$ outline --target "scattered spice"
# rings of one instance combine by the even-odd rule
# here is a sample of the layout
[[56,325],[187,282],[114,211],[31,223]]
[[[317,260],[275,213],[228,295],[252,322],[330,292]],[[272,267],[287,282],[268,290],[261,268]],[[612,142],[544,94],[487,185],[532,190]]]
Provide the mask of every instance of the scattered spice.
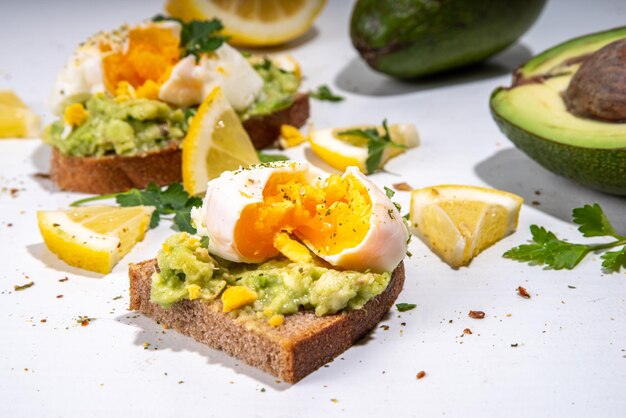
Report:
[[338,403],[338,400],[336,398],[333,398],[329,400],[334,403]]
[[46,323],[47,321],[47,319],[41,319],[40,322],[42,323]]
[[536,201],[533,201],[531,202],[533,206],[539,206],[540,204],[540,202],[535,200]]
[[58,299],[63,298],[63,296],[64,295],[60,294],[55,297]]
[[95,318],[91,318],[86,316],[79,316],[77,319],[77,323],[84,327],[89,325],[91,321],[95,320]]
[[389,330],[390,327],[387,325],[382,325],[379,327],[386,331]]
[[58,280],[60,282],[65,282],[69,280],[69,279],[67,276],[63,278]]
[[393,188],[394,188],[399,191],[412,191],[413,189],[409,184],[405,182],[400,182],[402,183],[398,183],[392,184]]
[[41,173],[39,172],[34,174],[34,177],[45,179],[49,179],[50,178],[50,174],[46,173]]
[[524,298],[526,299],[530,299],[531,297],[531,296],[524,287],[520,286],[517,288],[517,292],[519,296]]
[[116,296],[111,300],[118,300],[122,298],[122,296],[120,295]]
[[510,345],[512,346],[510,347],[518,347],[518,343],[514,343]]
[[29,288],[33,286],[34,284],[34,282],[32,281],[23,285],[14,285],[14,290],[17,291],[21,291]]
[[178,381],[178,384],[183,384],[184,382],[185,381],[182,380]]
[[568,288],[572,289],[576,289],[576,287],[571,285],[568,285]]
[[467,328],[466,327],[463,331],[463,334],[471,335],[472,333],[471,329]]
[[468,314],[469,317],[475,319],[483,319],[485,316],[485,312],[481,311],[476,311],[470,310]]
[[425,371],[421,370],[423,371],[418,372],[416,376],[417,379],[421,379],[425,377],[426,375]]

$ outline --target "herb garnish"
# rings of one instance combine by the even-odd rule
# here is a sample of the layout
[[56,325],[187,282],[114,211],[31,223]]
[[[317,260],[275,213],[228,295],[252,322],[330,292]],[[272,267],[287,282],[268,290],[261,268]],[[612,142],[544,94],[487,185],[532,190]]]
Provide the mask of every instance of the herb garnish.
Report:
[[310,97],[318,100],[323,101],[337,102],[342,101],[345,99],[343,96],[335,95],[330,89],[327,85],[321,85],[315,90],[310,90],[308,93]]
[[396,306],[399,312],[403,312],[411,310],[415,308],[416,308],[417,305],[416,304],[406,303],[397,303]]
[[142,205],[147,206],[153,206],[157,209],[153,212],[150,222],[150,228],[155,228],[159,223],[161,218],[168,215],[174,215],[172,219],[177,228],[181,231],[193,234],[196,233],[196,229],[192,226],[190,214],[191,208],[199,206],[203,203],[200,197],[189,195],[180,183],[173,183],[163,189],[159,187],[154,183],[150,183],[146,189],[142,190],[134,188],[126,192],[108,194],[82,199],[71,203],[70,206],[79,206],[90,202],[114,198],[119,206],[125,207]]
[[193,55],[198,62],[201,54],[214,51],[220,47],[227,39],[227,37],[216,34],[224,28],[220,20],[215,18],[211,20],[192,20],[188,22],[183,22],[182,20],[161,15],[157,15],[151,20],[155,22],[168,21],[175,21],[181,24],[181,37],[180,41],[181,49],[181,56]]
[[621,268],[626,268],[626,237],[617,233],[598,203],[574,209],[572,215],[574,223],[580,225],[578,229],[584,237],[613,237],[614,241],[603,244],[578,244],[558,239],[554,233],[536,225],[531,225],[530,230],[532,234],[532,239],[529,244],[525,244],[511,249],[504,253],[503,257],[522,262],[527,262],[532,265],[544,265],[548,268],[557,270],[564,269],[573,269],[587,255],[592,252],[597,252],[616,247],[623,247],[615,251],[606,252],[601,256],[603,269],[608,272],[619,272]]
[[288,159],[290,158],[285,155],[281,154],[272,154],[264,153],[260,151],[256,151],[261,163],[268,163],[272,162],[290,160]]
[[392,141],[389,131],[386,118],[382,121],[383,131],[382,136],[376,128],[358,129],[347,130],[338,133],[337,136],[354,136],[366,139],[368,142],[368,155],[366,161],[366,166],[367,174],[371,174],[380,168],[383,154],[386,147],[392,147],[406,149],[405,145],[399,144]]

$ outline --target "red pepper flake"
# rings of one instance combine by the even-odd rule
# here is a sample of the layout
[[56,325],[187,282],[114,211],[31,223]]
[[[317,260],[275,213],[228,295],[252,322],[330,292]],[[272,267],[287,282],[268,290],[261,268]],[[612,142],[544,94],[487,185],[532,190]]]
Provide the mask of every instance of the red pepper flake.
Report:
[[423,371],[418,372],[416,376],[417,379],[421,379],[425,377],[426,376],[426,372],[422,370]]
[[475,311],[471,310],[468,314],[469,317],[475,319],[482,319],[485,317],[485,313],[482,311]]
[[405,182],[400,182],[402,183],[396,183],[391,185],[397,190],[400,191],[412,191],[413,189],[409,184]]
[[379,327],[386,331],[389,330],[390,327],[387,325],[382,325]]
[[531,297],[531,296],[524,287],[520,286],[517,288],[517,292],[519,296],[524,298],[526,299],[530,299]]
[[58,299],[63,298],[63,294],[60,294],[55,297]]
[[41,173],[39,172],[34,174],[34,177],[39,178],[45,179],[49,179],[50,178],[50,174],[46,173]]
[[41,319],[40,322],[42,323],[46,323],[47,321],[47,319]]
[[63,278],[58,280],[60,282],[65,282],[69,280],[69,279],[67,276]]
[[466,327],[463,331],[463,334],[471,335],[472,333],[471,329],[467,328]]
[[13,188],[9,189],[9,190],[11,197],[17,197],[18,194],[20,190],[16,188]]

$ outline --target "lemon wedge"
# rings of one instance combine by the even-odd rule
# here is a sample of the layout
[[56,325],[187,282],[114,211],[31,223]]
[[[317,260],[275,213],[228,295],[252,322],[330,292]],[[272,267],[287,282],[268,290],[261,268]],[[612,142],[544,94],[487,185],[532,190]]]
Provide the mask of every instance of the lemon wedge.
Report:
[[210,92],[201,105],[192,120],[187,134],[182,143],[182,173],[183,185],[188,194],[195,195],[205,192],[208,181],[219,176],[223,171],[235,170],[242,166],[261,163],[253,145],[239,118],[224,96],[219,86]]
[[230,36],[229,44],[259,47],[277,45],[292,40],[305,33],[312,25],[314,20],[326,4],[326,0],[168,0],[165,7],[170,16],[185,20],[219,18],[225,27],[224,34]]
[[37,137],[40,132],[40,118],[21,101],[12,91],[6,90],[0,90],[0,138],[28,138]]
[[150,206],[118,207],[97,205],[57,211],[38,211],[37,215],[39,228],[47,247],[67,264],[87,270],[105,274],[110,272],[115,264],[129,252],[137,242],[142,240],[149,225],[154,208]]
[[[367,125],[344,128],[314,130],[310,135],[311,148],[317,156],[332,167],[342,172],[349,166],[357,166],[362,173],[367,173],[366,163],[368,156],[368,140],[358,136],[347,136],[338,134],[350,130],[359,130],[375,128],[382,134],[384,130],[382,126]],[[383,167],[388,160],[402,153],[407,149],[417,147],[420,141],[418,132],[413,124],[392,124],[388,127],[392,142],[405,146],[406,149],[394,147],[386,147],[381,158],[380,167]]]
[[418,236],[437,254],[454,269],[466,265],[479,253],[504,237],[515,231],[517,227],[519,212],[524,199],[516,195],[499,190],[473,186],[444,185],[424,188],[412,191],[410,214],[411,230]]

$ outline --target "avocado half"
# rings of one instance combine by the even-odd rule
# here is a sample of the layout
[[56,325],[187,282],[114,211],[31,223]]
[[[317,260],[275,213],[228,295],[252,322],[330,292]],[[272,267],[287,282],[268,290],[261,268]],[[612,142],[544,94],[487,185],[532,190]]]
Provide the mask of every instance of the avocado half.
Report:
[[626,27],[621,27],[572,39],[556,46],[532,58],[514,72],[512,85],[508,87],[499,87],[491,94],[490,105],[491,113],[502,132],[520,149],[548,170],[603,192],[626,196],[626,123],[608,122],[576,116],[568,111],[562,96],[574,74],[587,57],[608,44],[626,37]]

